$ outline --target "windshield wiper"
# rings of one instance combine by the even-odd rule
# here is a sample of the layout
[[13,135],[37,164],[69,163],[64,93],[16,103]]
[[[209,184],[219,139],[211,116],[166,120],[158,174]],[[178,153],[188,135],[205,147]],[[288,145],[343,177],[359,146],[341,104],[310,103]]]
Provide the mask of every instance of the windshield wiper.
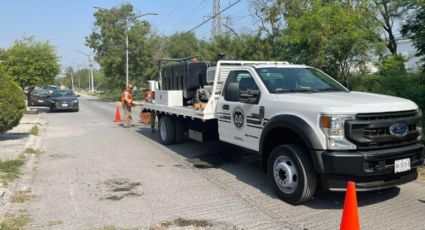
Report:
[[322,92],[327,91],[343,91],[341,89],[333,88],[325,88],[321,89],[316,90]]
[[304,89],[300,88],[302,89],[292,89],[289,91],[294,92],[319,92],[317,90],[313,89]]
[[276,93],[280,93],[295,92],[319,92],[318,90],[310,89],[277,89],[273,92]]

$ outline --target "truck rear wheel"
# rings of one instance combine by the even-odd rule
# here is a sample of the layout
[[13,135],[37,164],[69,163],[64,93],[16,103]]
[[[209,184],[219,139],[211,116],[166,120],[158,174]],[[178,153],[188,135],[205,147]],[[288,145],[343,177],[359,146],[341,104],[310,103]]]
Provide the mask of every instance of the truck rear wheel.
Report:
[[177,118],[174,119],[176,130],[176,135],[175,142],[176,144],[183,143],[186,139],[186,133],[183,122],[181,119]]
[[159,120],[159,136],[162,144],[167,145],[173,144],[175,141],[176,133],[175,124],[173,120],[170,116],[161,116]]
[[284,201],[293,204],[305,202],[311,199],[316,189],[317,178],[313,168],[307,151],[295,145],[282,145],[275,147],[270,155],[268,162],[268,176],[272,186],[279,198]]

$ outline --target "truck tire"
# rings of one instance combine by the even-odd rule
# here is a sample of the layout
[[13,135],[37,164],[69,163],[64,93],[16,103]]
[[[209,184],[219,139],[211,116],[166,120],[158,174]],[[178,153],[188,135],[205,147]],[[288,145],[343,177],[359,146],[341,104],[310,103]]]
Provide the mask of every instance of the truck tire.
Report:
[[173,144],[175,142],[176,132],[174,120],[169,116],[164,115],[166,116],[161,116],[159,120],[159,136],[162,144],[167,145]]
[[274,148],[271,153],[268,160],[268,175],[271,185],[279,198],[284,201],[291,204],[297,204],[305,202],[312,199],[312,197],[316,189],[317,177],[313,169],[309,154],[306,150],[295,145],[281,145]]
[[176,130],[176,135],[175,142],[176,144],[183,143],[186,139],[186,132],[184,127],[183,122],[181,119],[177,118],[174,119]]

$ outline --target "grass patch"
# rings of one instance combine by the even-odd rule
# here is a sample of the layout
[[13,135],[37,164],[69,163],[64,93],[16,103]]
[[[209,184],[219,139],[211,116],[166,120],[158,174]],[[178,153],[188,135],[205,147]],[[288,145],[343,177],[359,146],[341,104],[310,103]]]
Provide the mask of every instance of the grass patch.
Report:
[[10,201],[13,203],[24,203],[30,200],[31,198],[31,194],[30,196],[31,190],[26,190],[24,191],[18,191],[16,192],[10,197]]
[[38,156],[43,153],[41,150],[37,149],[30,148],[26,148],[24,151],[24,153],[29,154],[34,154]]
[[6,215],[0,222],[0,229],[3,230],[19,230],[24,229],[27,224],[31,221],[31,217],[30,219],[29,215],[22,215],[18,216],[12,215]]
[[188,219],[179,218],[177,219],[172,221],[168,221],[162,222],[158,225],[156,225],[150,228],[149,230],[159,230],[168,229],[170,226],[170,229],[173,229],[173,227],[194,227],[195,229],[202,228],[212,227],[213,225],[212,223],[206,220],[202,220]]
[[119,229],[112,225],[108,225],[106,226],[105,226],[101,228],[97,228],[96,230],[117,230]]
[[20,172],[20,168],[25,162],[23,158],[20,158],[20,159],[4,161],[0,161],[0,179],[4,186],[5,185],[6,185],[14,180],[14,179],[19,178]]
[[138,230],[141,228],[120,228],[116,227],[113,225],[109,225],[99,228],[94,229],[96,230]]
[[49,221],[48,224],[49,227],[53,226],[62,225],[64,222],[60,220],[56,220],[58,221]]
[[20,214],[21,213],[25,213],[29,211],[26,209],[19,209]]
[[37,136],[39,135],[39,129],[37,125],[36,125],[31,128],[29,133],[32,135]]

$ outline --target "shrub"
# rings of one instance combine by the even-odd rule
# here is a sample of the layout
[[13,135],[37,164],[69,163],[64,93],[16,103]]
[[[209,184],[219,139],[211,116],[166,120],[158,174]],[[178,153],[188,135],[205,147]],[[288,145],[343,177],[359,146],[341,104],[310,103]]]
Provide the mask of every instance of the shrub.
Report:
[[385,76],[399,75],[407,72],[406,71],[404,64],[405,61],[403,57],[404,56],[398,55],[394,56],[389,56],[384,58],[383,63],[380,70],[382,75]]
[[[377,93],[396,96],[406,98],[413,101],[425,112],[425,73],[409,74],[396,74],[389,76],[363,75],[357,76],[353,76],[349,79],[353,82],[353,90],[360,91]],[[423,119],[423,127],[425,123],[425,119]]]
[[7,131],[18,125],[21,118],[26,109],[25,100],[25,96],[21,88],[9,77],[4,73],[0,71],[0,134]]

